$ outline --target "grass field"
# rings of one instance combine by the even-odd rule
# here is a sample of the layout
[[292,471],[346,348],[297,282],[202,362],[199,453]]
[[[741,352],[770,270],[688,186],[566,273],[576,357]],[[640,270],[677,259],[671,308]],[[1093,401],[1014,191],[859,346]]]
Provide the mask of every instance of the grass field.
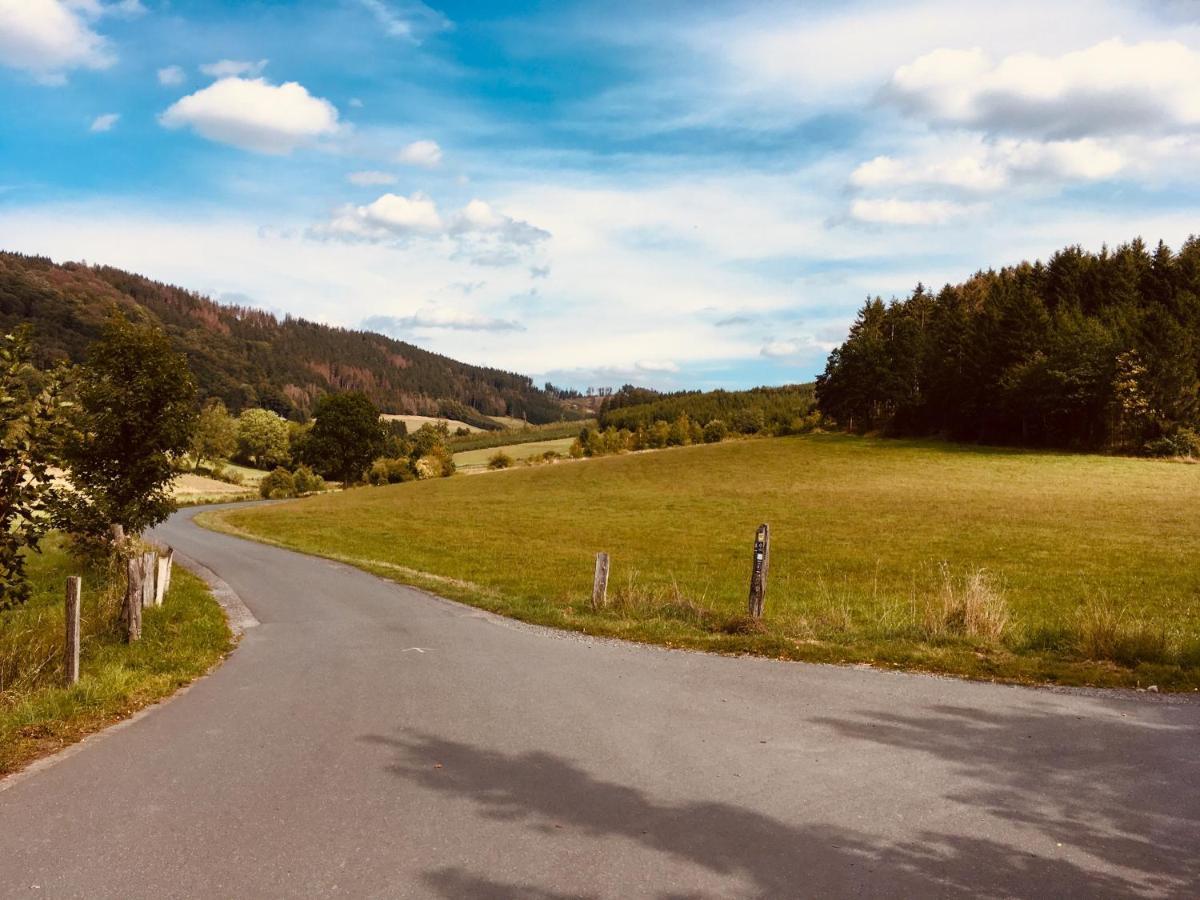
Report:
[[[144,610],[142,640],[126,646],[116,628],[121,584],[106,571],[84,570],[69,558],[60,539],[52,535],[44,544],[44,553],[31,556],[29,566],[35,594],[23,607],[0,613],[0,775],[14,771],[35,757],[52,752],[165,697],[211,668],[231,648],[231,636],[220,608],[202,581],[176,566],[163,606]],[[71,574],[83,575],[81,680],[71,688],[62,686],[64,579]]]
[[[528,621],[678,646],[833,662],[865,662],[1011,680],[1198,689],[1200,680],[1200,466],[1110,457],[1014,451],[945,444],[814,435],[726,443],[591,460],[587,465],[531,467],[488,478],[441,479],[308,499],[284,505],[202,514],[202,520],[227,529],[340,560]],[[767,612],[761,625],[743,617],[753,534],[763,520],[772,526],[772,547]],[[601,549],[613,554],[609,609],[593,613],[588,605],[595,552]]]
[[416,415],[396,414],[382,414],[381,419],[388,421],[402,421],[410,432],[415,431],[425,424],[432,424],[445,423],[452,434],[461,427],[473,434],[480,433],[485,429],[460,421],[443,417],[433,417]]
[[461,470],[486,469],[489,461],[496,453],[503,452],[519,463],[551,451],[566,456],[574,438],[567,437],[554,439],[457,452],[453,455],[456,466]]

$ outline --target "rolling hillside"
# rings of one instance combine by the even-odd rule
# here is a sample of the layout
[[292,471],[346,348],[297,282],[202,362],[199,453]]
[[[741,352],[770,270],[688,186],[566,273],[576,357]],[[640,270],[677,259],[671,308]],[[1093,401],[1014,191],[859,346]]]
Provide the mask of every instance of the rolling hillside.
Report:
[[10,329],[24,322],[31,323],[40,364],[62,360],[79,361],[113,307],[161,325],[188,358],[204,396],[220,397],[233,411],[261,405],[293,418],[304,419],[320,394],[345,390],[363,390],[384,412],[445,416],[483,427],[495,427],[485,416],[516,416],[537,424],[571,417],[559,399],[534,386],[528,377],[495,369],[469,365],[376,333],[340,329],[290,317],[282,319],[260,310],[220,304],[197,293],[107,266],[54,262],[49,259],[0,251],[0,329]]

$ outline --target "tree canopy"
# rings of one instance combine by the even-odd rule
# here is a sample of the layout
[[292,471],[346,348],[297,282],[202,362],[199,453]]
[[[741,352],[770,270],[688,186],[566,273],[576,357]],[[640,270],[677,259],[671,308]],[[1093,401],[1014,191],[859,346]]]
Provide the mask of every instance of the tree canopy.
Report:
[[939,434],[966,440],[1089,449],[1109,448],[1159,453],[1193,452],[1200,423],[1200,239],[1193,237],[1175,254],[1161,241],[1152,253],[1140,239],[1094,254],[1073,246],[1054,254],[1047,263],[1022,263],[996,271],[981,272],[960,285],[948,285],[934,295],[920,284],[907,298],[886,304],[877,298],[866,301],[843,344],[832,353],[816,387],[821,411],[845,426],[904,434]]

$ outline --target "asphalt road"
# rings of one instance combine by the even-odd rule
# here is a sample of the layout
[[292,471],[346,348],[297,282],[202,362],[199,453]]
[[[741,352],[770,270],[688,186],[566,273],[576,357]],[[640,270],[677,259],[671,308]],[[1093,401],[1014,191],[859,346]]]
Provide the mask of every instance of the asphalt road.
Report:
[[153,713],[0,790],[0,897],[295,897],[672,898],[882,896],[1195,896],[1200,893],[1200,705],[1180,698],[1052,692],[864,670],[718,657],[583,639],[514,624],[338,565],[199,530],[184,511],[161,529],[161,536],[226,579],[261,621],[220,669]]

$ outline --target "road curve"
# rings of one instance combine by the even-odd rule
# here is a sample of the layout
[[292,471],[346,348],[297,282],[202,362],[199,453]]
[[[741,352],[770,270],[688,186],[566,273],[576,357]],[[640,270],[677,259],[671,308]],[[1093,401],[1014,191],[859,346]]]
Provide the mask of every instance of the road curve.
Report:
[[0,897],[287,897],[686,898],[840,896],[1196,896],[1200,884],[1200,706],[1183,698],[1050,692],[911,675],[679,652],[588,639],[522,626],[328,562],[200,530],[187,509],[162,526],[161,536],[226,579],[261,621],[222,668],[149,716],[0,791]]

